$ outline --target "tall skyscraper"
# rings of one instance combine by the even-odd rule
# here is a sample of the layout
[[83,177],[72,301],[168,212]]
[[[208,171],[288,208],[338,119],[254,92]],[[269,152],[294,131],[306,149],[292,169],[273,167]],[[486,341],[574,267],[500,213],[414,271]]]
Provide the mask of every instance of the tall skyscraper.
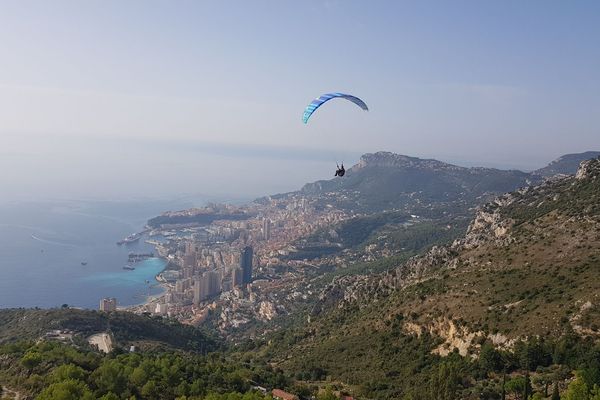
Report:
[[210,271],[203,274],[199,279],[195,281],[193,293],[194,293],[194,303],[198,304],[198,303],[218,294],[221,289],[221,277],[219,273],[215,271]]
[[183,263],[184,267],[195,267],[196,265],[196,254],[194,253],[186,253],[183,258]]
[[104,311],[107,312],[112,311],[116,311],[117,306],[117,302],[116,298],[105,298],[100,301],[100,311]]
[[231,271],[232,277],[232,284],[234,287],[238,287],[243,286],[244,282],[243,281],[243,271],[241,268],[237,267]]
[[199,277],[194,281],[193,290],[193,300],[194,304],[198,304],[203,300],[202,295],[203,297],[202,286],[202,279],[203,278]]
[[182,269],[183,274],[183,279],[193,278],[191,277],[193,277],[194,269],[194,268],[190,266],[187,266]]
[[263,236],[264,240],[270,240],[271,236],[271,223],[270,219],[266,218],[264,218],[263,223]]
[[186,279],[180,279],[176,281],[175,286],[175,292],[181,294],[191,287],[192,281],[191,277]]
[[252,279],[252,271],[253,253],[253,249],[251,246],[247,246],[241,251],[240,262],[240,266],[243,272],[243,284],[251,283]]

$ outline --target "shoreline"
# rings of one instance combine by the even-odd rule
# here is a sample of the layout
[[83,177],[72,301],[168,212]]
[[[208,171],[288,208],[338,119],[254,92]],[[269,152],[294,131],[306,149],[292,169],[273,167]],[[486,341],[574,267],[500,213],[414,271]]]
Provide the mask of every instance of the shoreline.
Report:
[[154,279],[156,283],[152,286],[161,288],[161,293],[145,296],[145,299],[139,303],[125,306],[121,310],[131,312],[144,312],[144,311],[153,313],[153,310],[148,310],[147,308],[152,305],[160,301],[166,294],[171,287],[164,279],[160,279],[162,273],[166,271],[171,264],[169,260],[161,255],[160,250],[158,244],[152,244],[154,248],[158,255],[156,258],[163,260],[166,263],[161,271],[154,275]]

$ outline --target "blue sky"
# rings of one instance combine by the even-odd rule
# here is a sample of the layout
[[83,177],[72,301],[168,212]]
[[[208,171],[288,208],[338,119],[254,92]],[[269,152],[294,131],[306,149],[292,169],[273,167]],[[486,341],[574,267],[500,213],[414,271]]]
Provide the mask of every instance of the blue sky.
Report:
[[[285,1],[5,1],[0,4],[0,168],[0,184],[26,196],[40,196],[40,184],[48,194],[111,196],[120,194],[161,195],[191,191],[215,191],[257,194],[294,189],[304,182],[330,176],[329,164],[339,158],[354,161],[360,153],[382,150],[459,162],[530,169],[540,166],[561,154],[599,149],[600,94],[600,3],[595,1],[369,1]],[[306,127],[301,122],[302,109],[315,97],[330,90],[354,93],[365,100],[371,109],[367,114],[342,101],[331,102],[317,112]],[[53,171],[41,184],[39,171]],[[128,189],[137,184],[138,192]]]

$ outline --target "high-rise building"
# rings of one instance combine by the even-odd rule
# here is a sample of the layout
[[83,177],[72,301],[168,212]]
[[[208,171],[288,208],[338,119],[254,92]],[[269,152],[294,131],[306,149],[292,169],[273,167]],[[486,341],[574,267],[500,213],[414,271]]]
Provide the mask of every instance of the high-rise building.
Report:
[[194,242],[186,242],[185,245],[185,253],[188,254],[195,254],[196,250],[197,250],[196,245]]
[[243,286],[244,282],[243,281],[243,271],[242,269],[238,267],[239,268],[234,268],[231,273],[232,275],[232,283],[234,287],[238,287]]
[[253,253],[253,249],[251,246],[247,246],[241,251],[240,260],[240,267],[243,271],[243,284],[251,283],[252,279],[252,269]]
[[201,288],[201,277],[198,277],[198,278],[194,280],[193,291],[193,300],[194,304],[198,304],[199,303],[203,300],[202,297],[203,294]]
[[198,304],[198,303],[207,299],[221,292],[221,278],[219,273],[215,271],[210,271],[205,273],[198,279],[194,283],[193,294],[194,292],[194,303]]
[[116,311],[117,307],[117,302],[116,298],[102,298],[100,302],[100,311],[110,312],[111,311]]
[[183,258],[183,261],[184,267],[194,267],[196,264],[196,254],[194,253],[186,253]]
[[185,279],[192,278],[193,276],[194,271],[194,267],[190,266],[187,266],[183,268],[183,279]]
[[221,288],[223,292],[231,291],[233,286],[231,280],[223,280],[221,283]]
[[191,287],[192,280],[189,278],[185,279],[181,279],[176,281],[175,286],[175,292],[180,294],[185,292],[185,291]]
[[271,236],[271,223],[270,219],[266,218],[264,218],[263,223],[263,236],[264,240],[270,240]]
[[168,310],[168,308],[167,304],[161,303],[157,303],[154,310],[155,314],[164,315],[166,315]]

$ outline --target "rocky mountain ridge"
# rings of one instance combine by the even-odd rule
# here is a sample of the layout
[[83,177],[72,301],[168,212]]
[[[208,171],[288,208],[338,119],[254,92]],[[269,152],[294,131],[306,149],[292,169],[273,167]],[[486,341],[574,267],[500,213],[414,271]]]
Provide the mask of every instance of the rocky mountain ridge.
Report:
[[465,214],[469,208],[497,195],[539,182],[543,178],[520,171],[512,170],[508,171],[490,168],[466,168],[431,159],[427,160],[385,152],[365,154],[355,166],[349,168],[344,178],[313,182],[305,185],[300,191],[302,195],[322,198],[324,206],[330,204],[342,209],[365,213],[379,212],[393,210],[438,217],[443,214]]
[[362,156],[357,164],[352,167],[349,171],[356,172],[362,168],[373,167],[404,168],[413,168],[439,170],[452,170],[456,171],[469,169],[466,168],[443,162],[433,159],[425,159],[381,151],[382,152],[371,153],[367,153]]
[[532,172],[532,174],[544,177],[549,177],[557,175],[572,175],[579,166],[582,161],[588,160],[600,157],[600,151],[588,151],[581,153],[567,154],[562,156],[551,162],[546,166]]
[[532,172],[479,167],[463,167],[432,159],[423,159],[387,152],[365,153],[357,164],[348,169],[345,178],[318,181],[304,185],[300,192],[304,195],[323,198],[324,204],[332,204],[340,208],[368,213],[389,210],[399,210],[412,213],[430,214],[439,217],[440,213],[462,214],[466,216],[468,209],[486,202],[503,193],[538,184],[557,175],[570,175],[575,173],[580,162],[592,157],[597,152],[590,152],[566,155],[552,162],[548,166]]
[[[456,240],[450,245],[434,247],[424,255],[414,257],[404,264],[380,276],[348,276],[337,279],[320,294],[320,300],[313,310],[313,315],[321,315],[326,309],[351,307],[366,308],[374,303],[388,301],[395,293],[424,282],[442,280],[448,275],[471,274],[479,277],[483,271],[494,268],[493,272],[503,274],[502,270],[532,270],[536,258],[540,259],[537,267],[543,269],[555,262],[565,262],[566,253],[574,253],[573,259],[582,262],[584,257],[580,248],[589,249],[589,261],[584,264],[586,272],[600,265],[597,260],[600,248],[597,242],[600,235],[591,236],[587,233],[600,231],[600,188],[598,182],[600,175],[600,158],[582,162],[575,177],[561,177],[547,181],[537,186],[501,196],[479,208],[464,237]],[[453,334],[455,345],[458,328],[452,320],[445,317],[440,319],[428,310],[430,323],[423,325],[413,322],[405,326],[414,332],[420,332],[424,329],[432,330],[434,325]],[[537,251],[524,260],[524,265],[515,266],[510,251],[526,253],[535,245],[543,241],[546,248],[551,241],[564,243],[555,255],[546,250]],[[586,305],[582,311],[598,308],[593,292],[586,291],[590,296],[581,296],[575,301],[566,300],[574,310]],[[596,335],[600,333],[580,325],[581,315],[577,314],[566,317],[575,331]],[[484,334],[496,337],[495,343],[510,341],[506,335],[489,331]],[[479,289],[473,288],[468,301],[479,301],[473,295]],[[518,301],[501,307],[506,310],[519,305]],[[548,221],[555,225],[552,232],[546,225]],[[469,334],[478,331],[483,336],[483,331],[472,327]],[[556,320],[547,327],[559,325]],[[444,304],[438,303],[435,307],[444,308]],[[466,351],[463,343],[461,352]],[[569,284],[576,289],[576,283]],[[544,286],[544,290],[553,288]]]

